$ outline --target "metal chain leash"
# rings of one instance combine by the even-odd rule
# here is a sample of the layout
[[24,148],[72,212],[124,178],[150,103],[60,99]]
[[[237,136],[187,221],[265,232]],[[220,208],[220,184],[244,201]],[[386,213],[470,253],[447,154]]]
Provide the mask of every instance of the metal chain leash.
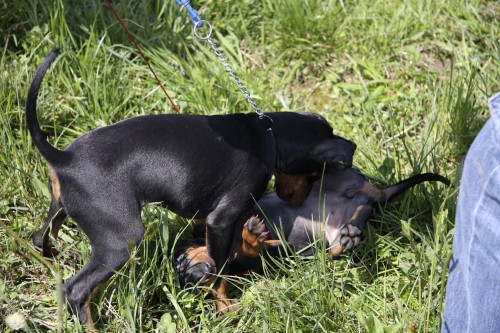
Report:
[[215,53],[230,75],[231,75],[243,94],[259,116],[261,117],[265,116],[255,102],[248,91],[245,86],[241,81],[237,74],[235,73],[224,54],[218,47],[213,38],[210,37],[206,39],[211,45],[215,52]]
[[[265,126],[268,131],[272,130],[273,122],[271,118],[263,113],[254,100],[244,84],[239,77],[234,71],[228,60],[224,54],[220,49],[213,38],[211,37],[212,33],[212,26],[210,22],[200,18],[197,11],[191,7],[188,0],[177,0],[178,4],[187,9],[190,13],[191,18],[194,25],[194,33],[199,40],[207,40],[210,44],[215,52],[216,55],[228,72],[233,78],[242,93],[258,115],[260,120],[266,121]],[[197,29],[205,24],[208,25],[208,31],[207,35],[200,35]]]
[[[271,130],[273,122],[271,118],[263,113],[254,100],[244,84],[242,82],[238,75],[234,71],[228,60],[224,54],[219,48],[211,36],[212,29],[209,21],[200,20],[194,27],[195,34],[198,38],[202,40],[206,40],[210,43],[218,58],[221,62],[228,72],[232,77],[242,93],[258,115],[260,120],[264,120],[268,123],[265,125],[267,130]],[[205,38],[201,38],[197,33],[197,28],[203,21],[210,26],[210,32]]]

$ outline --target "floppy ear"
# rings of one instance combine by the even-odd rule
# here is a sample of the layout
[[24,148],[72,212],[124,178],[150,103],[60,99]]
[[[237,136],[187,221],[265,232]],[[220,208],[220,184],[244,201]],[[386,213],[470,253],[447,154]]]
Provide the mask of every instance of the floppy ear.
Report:
[[352,166],[353,156],[356,149],[356,144],[351,141],[338,136],[335,137],[328,139],[317,145],[313,149],[310,154],[313,159],[318,162],[330,164],[342,162],[348,166]]

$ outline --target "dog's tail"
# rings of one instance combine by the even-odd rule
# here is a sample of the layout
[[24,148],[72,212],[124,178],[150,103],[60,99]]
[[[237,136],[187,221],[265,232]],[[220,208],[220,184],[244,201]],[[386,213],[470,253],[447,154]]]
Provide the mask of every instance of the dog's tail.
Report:
[[423,174],[416,175],[400,182],[394,185],[380,190],[381,194],[382,194],[379,202],[391,200],[404,192],[410,188],[418,184],[428,181],[439,181],[449,186],[450,184],[449,179],[438,174],[430,173],[425,173]]
[[28,94],[26,106],[27,124],[30,133],[34,143],[37,148],[50,165],[53,165],[64,160],[65,152],[57,149],[49,143],[40,127],[37,117],[37,99],[41,84],[45,74],[49,67],[59,54],[60,50],[55,48],[43,62],[37,70],[30,87]]

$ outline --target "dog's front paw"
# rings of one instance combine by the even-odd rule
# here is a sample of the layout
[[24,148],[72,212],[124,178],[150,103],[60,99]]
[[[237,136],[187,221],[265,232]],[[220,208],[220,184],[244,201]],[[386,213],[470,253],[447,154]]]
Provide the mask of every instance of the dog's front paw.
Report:
[[338,240],[333,243],[329,250],[329,253],[332,258],[338,258],[343,252],[351,250],[358,246],[361,241],[362,237],[362,230],[355,226],[349,223],[340,230],[340,234]]
[[269,233],[265,224],[262,219],[261,219],[256,216],[252,216],[245,224],[242,233],[243,245],[242,243],[243,252],[246,256],[253,257],[258,257],[262,251],[264,245],[264,241],[266,240]]

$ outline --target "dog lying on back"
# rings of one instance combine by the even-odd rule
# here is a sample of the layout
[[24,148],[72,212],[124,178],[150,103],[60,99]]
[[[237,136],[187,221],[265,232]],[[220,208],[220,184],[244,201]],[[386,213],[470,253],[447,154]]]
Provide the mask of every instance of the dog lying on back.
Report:
[[[274,193],[264,196],[254,208],[254,212],[248,214],[237,222],[231,251],[233,257],[229,269],[231,275],[251,270],[258,270],[262,268],[262,261],[259,257],[265,247],[268,255],[278,257],[280,252],[279,248],[283,246],[275,230],[279,230],[287,241],[288,246],[297,251],[303,250],[302,254],[311,254],[313,249],[310,245],[322,235],[326,237],[329,253],[334,259],[347,250],[351,250],[360,243],[363,229],[378,205],[391,200],[413,186],[426,181],[439,181],[447,185],[451,184],[448,179],[437,174],[429,173],[414,176],[387,188],[378,189],[373,186],[360,174],[353,169],[334,164],[328,168],[323,178],[314,182],[311,191],[301,206],[294,207],[282,200]],[[209,284],[215,272],[213,260],[208,256],[202,238],[178,248],[176,253],[175,264],[182,285],[191,284]]]

